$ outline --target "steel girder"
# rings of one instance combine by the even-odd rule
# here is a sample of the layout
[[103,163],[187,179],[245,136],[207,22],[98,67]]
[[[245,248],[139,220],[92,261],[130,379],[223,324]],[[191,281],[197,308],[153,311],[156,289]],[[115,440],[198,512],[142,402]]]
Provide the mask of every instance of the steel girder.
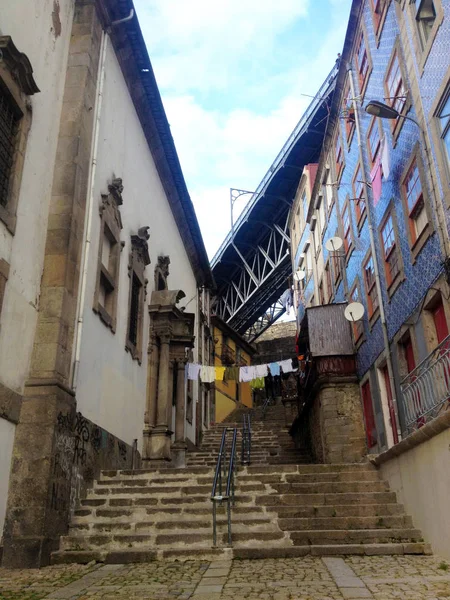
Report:
[[[221,290],[221,294],[215,306],[215,313],[222,319],[238,331],[245,331],[249,325],[247,322],[248,318],[244,309],[255,296],[270,293],[270,285],[264,291],[264,287],[275,277],[278,270],[284,274],[286,265],[290,266],[290,241],[288,227],[288,214],[287,210],[281,226],[276,223],[271,225],[267,224],[268,233],[255,248],[245,253],[232,240],[231,244],[236,254],[236,262],[239,266],[233,277],[229,282],[225,289]],[[255,308],[252,303],[251,313],[255,315]],[[268,305],[264,302],[262,306],[262,311]]]
[[279,298],[266,310],[264,314],[259,317],[244,334],[244,338],[250,343],[254,341],[287,311]]

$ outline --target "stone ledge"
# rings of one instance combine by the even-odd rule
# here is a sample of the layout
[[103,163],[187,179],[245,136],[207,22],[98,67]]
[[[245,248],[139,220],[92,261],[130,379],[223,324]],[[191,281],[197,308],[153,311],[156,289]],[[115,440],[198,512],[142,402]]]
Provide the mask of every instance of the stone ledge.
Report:
[[378,455],[368,456],[369,461],[375,465],[379,466],[391,460],[416,447],[438,435],[450,427],[450,410],[446,411],[416,431],[412,433],[397,444],[386,451]]
[[22,397],[19,393],[12,390],[0,382],[0,417],[16,424],[20,421],[19,420],[22,402]]

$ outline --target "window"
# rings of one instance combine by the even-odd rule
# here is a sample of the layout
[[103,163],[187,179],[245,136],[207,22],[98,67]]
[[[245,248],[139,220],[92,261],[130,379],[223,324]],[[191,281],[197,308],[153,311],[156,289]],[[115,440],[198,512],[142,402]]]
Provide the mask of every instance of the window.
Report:
[[320,231],[321,235],[323,233],[326,223],[326,213],[324,197],[320,199],[320,204],[318,210],[319,223]]
[[380,129],[379,118],[373,117],[369,126],[367,137],[367,144],[369,156],[372,165],[374,165],[376,159],[380,150],[381,143],[380,134]]
[[121,252],[120,235],[122,224],[119,207],[123,203],[122,195],[123,187],[121,178],[116,178],[108,187],[109,195],[102,195],[102,203],[100,207],[100,232],[96,287],[94,297],[93,309],[101,319],[114,333],[116,329],[116,321],[120,259]]
[[329,260],[325,266],[326,288],[327,286],[327,303],[330,303],[332,299],[333,295],[332,277],[331,276],[330,261],[329,263]]
[[131,235],[131,250],[128,269],[130,280],[127,333],[126,340],[126,350],[131,353],[132,358],[137,360],[141,365],[142,355],[142,347],[144,312],[144,307],[146,291],[145,267],[150,263],[147,240],[149,240],[148,227],[139,228],[138,235]]
[[380,230],[383,256],[386,281],[388,290],[400,273],[401,267],[400,250],[397,244],[396,239],[392,214],[388,214],[386,219]]
[[365,213],[366,209],[364,198],[364,192],[363,175],[361,171],[360,164],[358,164],[352,181],[353,199],[355,206],[355,211],[357,223],[359,225]]
[[331,172],[329,168],[326,170],[326,174],[323,181],[323,188],[322,186],[324,202],[328,213],[329,215],[334,204],[334,198],[332,182],[331,177]]
[[408,337],[402,341],[401,346],[402,344],[404,358],[406,366],[407,372],[408,374],[412,372],[416,367],[413,347],[411,338],[408,334]]
[[316,219],[315,226],[313,234],[314,238],[315,254],[316,258],[318,257],[321,251],[321,246],[322,248],[321,241],[320,231],[319,214],[317,210],[315,215]]
[[436,18],[436,12],[433,0],[421,0],[417,9],[416,15],[416,19],[422,50],[424,50],[430,37]]
[[448,337],[449,333],[444,307],[442,302],[442,298],[443,297],[439,296],[439,300],[432,310],[433,320],[436,332],[437,342],[438,345],[443,342],[446,337]]
[[[359,341],[364,331],[363,326],[363,322],[364,321],[361,320],[352,322],[352,327],[354,340],[355,344]],[[350,302],[361,302],[358,287],[356,283],[350,293]]]
[[333,266],[335,283],[337,283],[340,279],[342,275],[342,273],[341,258],[342,258],[338,252],[333,252],[332,255]]
[[418,159],[414,158],[403,180],[402,187],[407,210],[409,230],[410,240],[412,247],[415,244],[428,224],[428,217],[425,206],[422,185],[417,160]]
[[351,90],[350,86],[348,86],[344,97],[343,116],[345,120],[346,133],[347,143],[349,144],[353,134],[355,127],[355,115]]
[[312,248],[308,247],[306,253],[306,280],[308,280],[312,274],[312,260],[311,249]]
[[[385,102],[394,108],[402,115],[406,114],[411,104],[408,98],[408,93],[406,85],[406,76],[400,58],[400,47],[397,40],[387,69],[384,82],[385,98]],[[394,136],[394,141],[396,140],[403,125],[404,118],[390,120],[391,125],[391,130]]]
[[16,48],[10,36],[0,36],[0,51],[2,58],[0,62],[0,219],[6,226],[10,233],[14,234],[16,223],[16,215],[28,133],[31,125],[31,111],[27,108],[26,97],[40,92],[32,76],[33,71],[28,58]]
[[376,287],[375,275],[373,259],[370,254],[368,258],[365,262],[363,268],[363,274],[367,298],[368,308],[368,314],[369,320],[376,314],[378,307],[378,295]]
[[377,43],[378,42],[385,19],[389,2],[388,0],[370,0],[374,28],[377,39]]
[[336,139],[335,149],[336,167],[336,176],[337,180],[339,180],[343,170],[344,164],[344,160],[342,146],[340,137],[339,132],[339,130]]
[[450,90],[449,88],[447,97],[444,103],[438,111],[437,115],[438,127],[441,140],[448,168],[450,169]]
[[369,74],[370,65],[367,50],[364,35],[361,31],[357,45],[356,58],[357,68],[359,79],[359,86],[362,95],[364,93]]
[[348,201],[343,209],[342,214],[343,234],[345,253],[348,254],[352,246],[351,228],[351,224],[349,206]]
[[377,443],[377,436],[373,406],[370,387],[370,382],[366,381],[363,385],[361,389],[363,403],[363,407],[365,426],[366,431],[367,443],[369,449],[373,448]]

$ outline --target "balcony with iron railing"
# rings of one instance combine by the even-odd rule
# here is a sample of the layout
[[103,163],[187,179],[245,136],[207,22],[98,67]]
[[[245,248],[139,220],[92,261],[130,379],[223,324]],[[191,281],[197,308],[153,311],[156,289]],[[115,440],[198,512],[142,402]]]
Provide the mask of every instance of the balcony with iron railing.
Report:
[[412,371],[401,381],[401,390],[403,398],[403,405],[405,416],[405,421],[403,435],[408,435],[421,427],[445,411],[447,403],[450,399],[450,336],[448,336]]
[[232,347],[225,343],[224,344],[223,342],[220,356],[222,364],[225,366],[232,366],[235,364],[236,356],[235,351]]

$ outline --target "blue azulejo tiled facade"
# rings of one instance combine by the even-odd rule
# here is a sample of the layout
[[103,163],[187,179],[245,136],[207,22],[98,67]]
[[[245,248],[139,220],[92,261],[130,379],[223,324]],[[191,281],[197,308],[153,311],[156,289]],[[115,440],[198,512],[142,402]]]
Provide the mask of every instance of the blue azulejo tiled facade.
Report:
[[[375,426],[377,442],[369,450],[377,452],[396,442],[407,427],[401,382],[448,334],[450,318],[449,289],[443,264],[449,252],[450,99],[450,0],[429,0],[433,12],[423,21],[420,0],[388,0],[380,2],[355,0],[342,56],[335,95],[330,110],[329,126],[319,164],[306,220],[320,230],[311,233],[307,229],[298,246],[294,269],[298,267],[298,257],[304,255],[304,235],[311,237],[311,254],[315,262],[312,271],[313,277],[303,291],[303,301],[317,303],[357,300],[365,306],[363,321],[353,327],[360,385],[366,385],[363,404],[367,427]],[[365,110],[370,101],[378,101],[397,110],[400,115],[397,119],[380,118]],[[343,242],[342,248],[331,257],[324,244],[332,236],[339,236]]]

